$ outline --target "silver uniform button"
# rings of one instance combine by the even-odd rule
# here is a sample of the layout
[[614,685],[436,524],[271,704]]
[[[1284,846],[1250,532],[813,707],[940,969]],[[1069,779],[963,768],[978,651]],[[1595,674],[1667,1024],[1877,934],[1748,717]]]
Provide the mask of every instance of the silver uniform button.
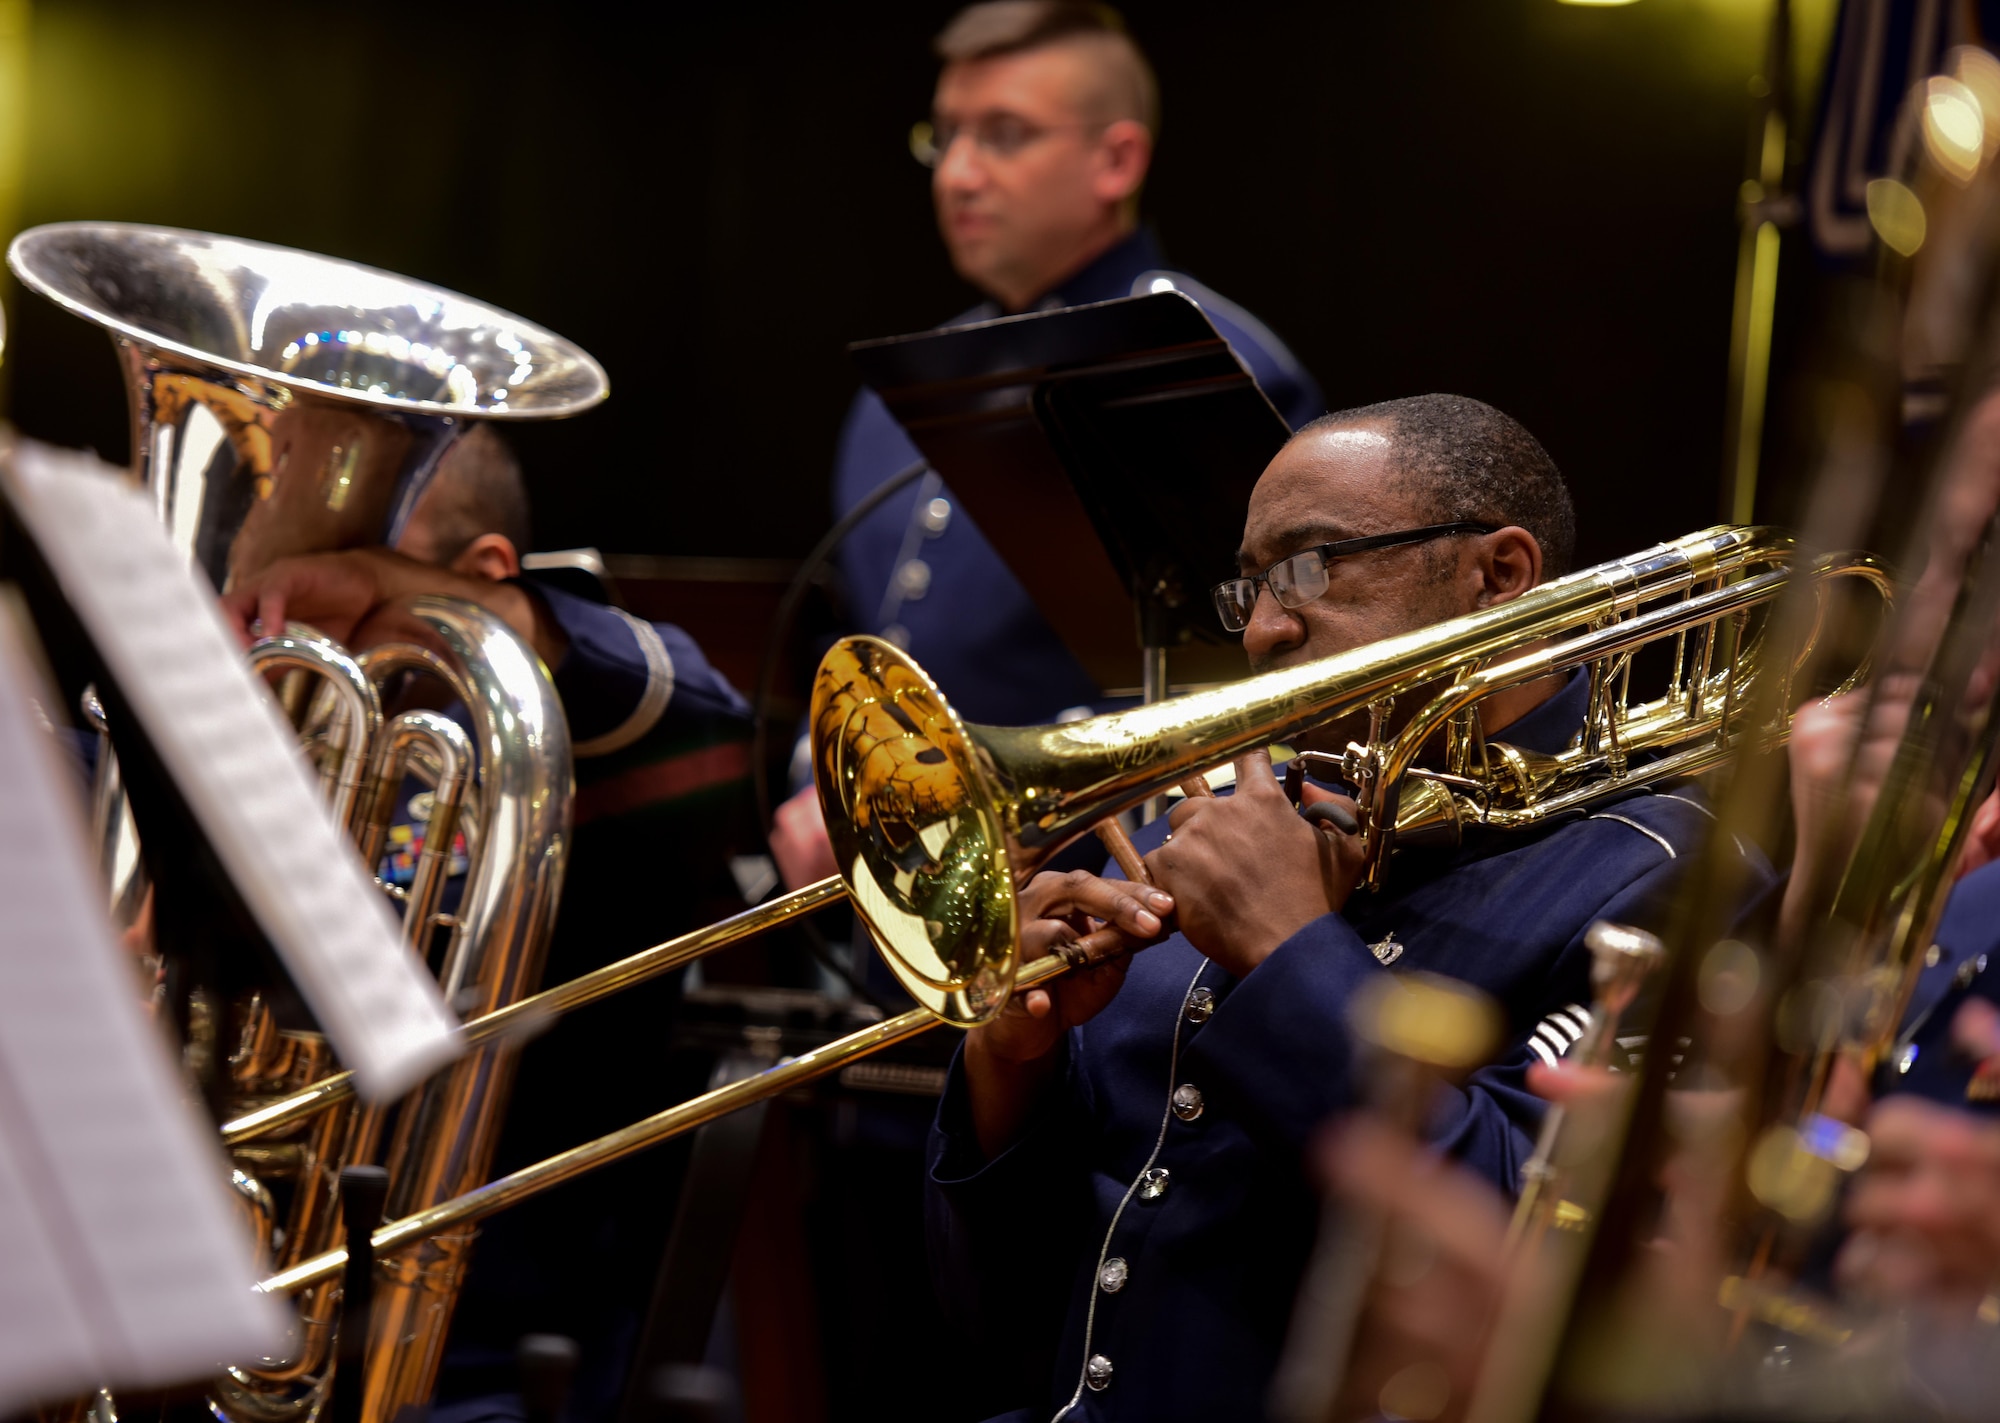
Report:
[[1167,1169],[1155,1167],[1145,1171],[1140,1179],[1138,1194],[1140,1199],[1149,1201],[1158,1199],[1165,1194],[1169,1184],[1169,1173]]
[[935,536],[942,534],[949,525],[952,509],[950,502],[942,497],[933,497],[924,508],[920,517],[921,524],[928,535]]
[[1129,1267],[1127,1261],[1121,1257],[1113,1257],[1106,1261],[1100,1271],[1099,1278],[1100,1287],[1107,1293],[1117,1293],[1129,1279]]
[[903,563],[897,570],[896,579],[899,592],[906,601],[919,601],[926,595],[931,583],[931,568],[923,559],[912,558]]
[[1184,1008],[1187,1021],[1198,1024],[1206,1022],[1213,1014],[1215,1003],[1215,995],[1212,989],[1205,987],[1196,987],[1190,991]]
[[1204,1098],[1199,1089],[1191,1084],[1183,1084],[1174,1090],[1171,1100],[1171,1107],[1174,1115],[1182,1121],[1191,1122],[1200,1117],[1204,1109]]
[[1085,1370],[1085,1380],[1089,1388],[1094,1391],[1100,1391],[1107,1387],[1112,1377],[1115,1368],[1108,1358],[1100,1354],[1093,1354],[1087,1362]]

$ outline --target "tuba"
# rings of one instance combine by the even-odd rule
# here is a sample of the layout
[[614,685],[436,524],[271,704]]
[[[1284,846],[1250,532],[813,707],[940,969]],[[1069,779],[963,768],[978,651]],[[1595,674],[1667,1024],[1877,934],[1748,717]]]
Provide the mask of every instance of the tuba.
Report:
[[[503,311],[399,276],[309,253],[205,233],[78,222],[31,229],[13,241],[8,261],[25,286],[111,334],[125,379],[132,417],[132,479],[149,491],[175,546],[219,589],[283,556],[395,542],[443,455],[474,421],[555,418],[589,409],[608,393],[603,369],[572,343]],[[432,809],[422,850],[402,899],[405,942],[435,959],[446,998],[462,1013],[489,1014],[536,989],[567,856],[572,778],[567,725],[552,685],[531,649],[495,615],[454,599],[422,598],[412,608],[434,645],[378,647],[355,656],[300,624],[273,631],[249,652],[254,667],[274,678],[338,822],[371,868],[380,865],[405,776],[431,785]],[[467,1056],[392,1109],[347,1101],[296,1129],[229,1147],[232,1183],[265,1255],[277,1269],[324,1251],[339,1238],[338,1176],[346,1164],[386,1164],[391,1212],[422,1211],[483,1181],[497,1140],[514,1062],[497,1043]],[[198,983],[171,1009],[188,1023],[183,1058],[224,1119],[336,1075],[325,1037],[286,1009],[279,983],[222,996]],[[470,1229],[438,1236],[379,1270],[365,1374],[365,1417],[379,1421],[429,1397],[471,1243]],[[326,1282],[302,1294],[290,1358],[242,1362],[217,1377],[209,1398],[217,1417],[264,1423],[314,1417],[330,1385],[339,1286]],[[102,737],[96,819],[115,912],[128,916],[143,894],[145,858],[111,744]],[[384,703],[412,676],[436,680],[466,712],[470,729],[427,709],[385,716]],[[469,863],[456,907],[443,908],[454,842],[462,834]]]

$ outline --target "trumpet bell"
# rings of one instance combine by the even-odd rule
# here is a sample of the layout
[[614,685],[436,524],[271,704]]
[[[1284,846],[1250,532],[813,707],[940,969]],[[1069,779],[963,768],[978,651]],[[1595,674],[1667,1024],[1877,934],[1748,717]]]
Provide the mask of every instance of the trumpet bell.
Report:
[[821,807],[836,863],[888,966],[917,1003],[956,1026],[973,1027],[998,1013],[1015,983],[1017,915],[1003,801],[982,749],[928,675],[899,649],[875,637],[850,637],[835,645],[820,664],[809,709]]
[[395,542],[444,449],[475,419],[537,419],[577,414],[605,398],[609,384],[601,367],[576,345],[514,315],[449,291],[326,256],[213,234],[109,223],[66,223],[33,228],[12,242],[7,261],[24,285],[111,334],[124,367],[132,411],[134,476],[154,492],[173,539],[220,589],[237,576],[293,554]]

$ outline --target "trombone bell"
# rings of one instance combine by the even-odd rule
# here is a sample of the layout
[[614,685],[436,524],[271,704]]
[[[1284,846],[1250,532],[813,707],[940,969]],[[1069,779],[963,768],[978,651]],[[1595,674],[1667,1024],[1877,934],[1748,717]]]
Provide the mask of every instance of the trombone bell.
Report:
[[886,963],[913,998],[932,1013],[958,1026],[973,1027],[999,1011],[1015,984],[1017,911],[1003,800],[987,767],[988,756],[926,673],[895,646],[874,637],[852,637],[832,647],[817,672],[810,707],[812,741],[822,810],[836,863]]

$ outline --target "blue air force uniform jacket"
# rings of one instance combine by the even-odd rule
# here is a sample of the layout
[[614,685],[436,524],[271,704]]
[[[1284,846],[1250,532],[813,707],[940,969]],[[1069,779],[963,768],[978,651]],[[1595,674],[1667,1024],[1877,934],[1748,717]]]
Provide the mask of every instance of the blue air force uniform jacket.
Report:
[[[1511,1194],[1542,1112],[1523,1081],[1544,1015],[1589,1000],[1585,929],[1598,919],[1645,923],[1688,864],[1711,822],[1698,791],[1682,782],[1529,837],[1471,834],[1458,850],[1400,852],[1385,888],[1303,928],[1241,982],[1230,978],[1178,935],[1137,955],[1113,1004],[1067,1037],[1060,1081],[1019,1141],[987,1162],[973,1132],[961,1058],[954,1062],[931,1138],[927,1205],[936,1283],[948,1307],[983,1339],[1024,1339],[1043,1374],[1012,1379],[1014,1417],[1087,1419],[1205,1420],[1259,1418],[1318,1217],[1302,1157],[1313,1131],[1361,1097],[1344,1025],[1349,997],[1373,974],[1419,969],[1478,985],[1505,1008],[1512,1048],[1439,1103],[1429,1133],[1438,1146]],[[1536,749],[1559,750],[1582,720],[1584,684],[1581,679],[1505,732],[1506,740]],[[1142,834],[1142,850],[1164,837],[1163,820]]]
[[2000,1101],[1968,1102],[1966,1092],[1975,1064],[1952,1051],[1951,1022],[1966,999],[1978,997],[2000,1006],[2000,861],[1966,875],[1952,888],[1895,1050],[1891,1054],[1878,1087],[1883,1093],[1908,1092],[1983,1115],[2000,1114]]
[[[949,694],[960,713],[974,722],[1016,725],[1051,720],[1061,710],[1093,701],[1100,691],[1040,615],[1029,596],[939,479],[931,474],[879,507],[845,540],[839,562],[856,624],[904,646]],[[1316,383],[1278,337],[1254,316],[1183,274],[1167,268],[1153,235],[1143,229],[1107,251],[1033,305],[1041,311],[1147,293],[1163,280],[1193,297],[1293,428],[1325,411]],[[842,516],[883,481],[921,457],[875,393],[864,388],[850,408],[840,436],[833,486],[835,513]],[[945,323],[952,327],[996,318],[1003,313],[989,301]]]

